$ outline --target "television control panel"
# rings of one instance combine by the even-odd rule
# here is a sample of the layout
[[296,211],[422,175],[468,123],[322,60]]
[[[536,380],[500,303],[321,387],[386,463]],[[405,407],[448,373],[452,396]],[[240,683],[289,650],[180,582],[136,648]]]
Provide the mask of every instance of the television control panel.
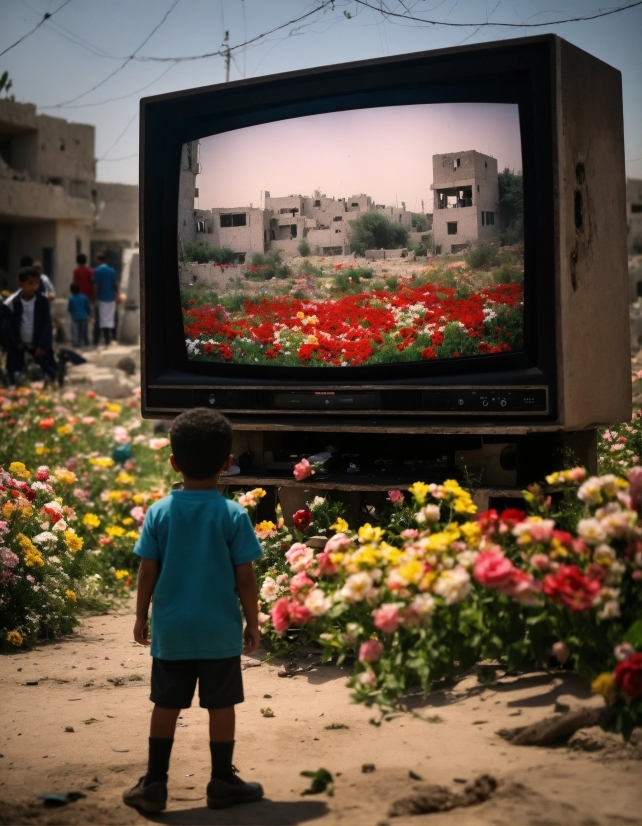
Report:
[[549,411],[548,387],[490,387],[492,388],[450,387],[420,389],[414,388],[348,390],[350,389],[270,390],[262,388],[229,388],[193,390],[193,405],[217,409],[223,412],[293,413],[354,412],[371,411],[386,415],[433,415],[498,416],[548,415]]

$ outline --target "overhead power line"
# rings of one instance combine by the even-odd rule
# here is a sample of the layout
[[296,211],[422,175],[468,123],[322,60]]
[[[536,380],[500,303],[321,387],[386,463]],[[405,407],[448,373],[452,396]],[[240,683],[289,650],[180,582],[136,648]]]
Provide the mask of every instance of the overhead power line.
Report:
[[136,56],[142,47],[143,48],[150,39],[162,26],[174,8],[178,5],[179,0],[174,1],[161,20],[151,31],[131,55],[124,60],[122,64],[109,74],[102,80],[84,92],[71,99],[55,105],[41,108],[46,109],[59,108],[74,103],[81,98],[102,86],[115,75],[125,68]]
[[458,27],[462,28],[471,27],[487,28],[494,27],[525,28],[548,27],[567,23],[593,20],[614,14],[642,5],[642,0],[638,0],[627,5],[607,10],[601,10],[593,14],[544,22],[530,23],[492,22],[488,20],[480,22],[457,22],[433,20],[412,15],[408,10],[401,12],[393,12],[387,9],[382,1],[378,4],[362,0],[353,0],[356,4],[370,9],[380,14],[386,18],[396,18],[420,23],[427,25],[446,27]]
[[0,58],[5,54],[28,38],[34,33],[48,20],[56,14],[72,0],[65,0],[59,8],[49,14],[49,12],[45,13],[41,21],[32,29],[0,53]]

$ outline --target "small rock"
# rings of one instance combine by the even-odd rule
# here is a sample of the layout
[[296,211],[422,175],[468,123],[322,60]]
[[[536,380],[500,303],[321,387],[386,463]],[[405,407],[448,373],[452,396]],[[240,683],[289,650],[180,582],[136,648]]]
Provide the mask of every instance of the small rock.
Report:
[[263,695],[264,700],[265,699],[271,699],[272,697],[272,695],[266,693],[266,694]]
[[39,684],[37,680],[35,681],[28,681],[24,684],[27,686],[36,686]]
[[408,774],[409,778],[418,781],[420,781],[424,779],[418,774],[412,770],[409,770]]
[[74,733],[75,729],[71,726],[66,726],[64,730],[65,730],[66,733]]
[[453,778],[453,782],[455,782],[461,784],[465,784],[468,782],[467,779],[461,778],[456,778]]
[[371,773],[375,771],[375,764],[371,763],[364,763],[361,768],[362,773]]

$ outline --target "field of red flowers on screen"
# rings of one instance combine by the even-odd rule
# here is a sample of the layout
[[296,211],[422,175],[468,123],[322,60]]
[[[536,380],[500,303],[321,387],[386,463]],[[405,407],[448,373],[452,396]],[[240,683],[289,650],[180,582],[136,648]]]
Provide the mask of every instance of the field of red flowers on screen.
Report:
[[393,290],[374,290],[319,299],[301,299],[290,296],[260,296],[246,299],[239,310],[230,313],[222,304],[187,297],[182,305],[188,357],[197,360],[287,366],[342,367],[476,356],[522,350],[523,340],[523,285],[514,283],[490,285],[476,291],[429,282],[418,286],[403,284]]

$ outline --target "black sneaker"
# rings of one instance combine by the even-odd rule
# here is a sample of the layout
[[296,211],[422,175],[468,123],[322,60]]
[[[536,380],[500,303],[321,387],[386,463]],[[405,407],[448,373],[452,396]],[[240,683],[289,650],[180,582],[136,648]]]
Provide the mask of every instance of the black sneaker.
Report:
[[137,785],[123,793],[123,802],[128,806],[152,813],[164,811],[166,807],[167,795],[167,783],[160,781],[153,782],[146,785],[144,784],[145,776],[142,776]]
[[211,809],[227,808],[233,805],[258,801],[263,797],[263,789],[260,783],[254,782],[244,782],[238,777],[236,769],[233,765],[232,770],[233,774],[230,780],[212,779],[207,786],[207,806]]

